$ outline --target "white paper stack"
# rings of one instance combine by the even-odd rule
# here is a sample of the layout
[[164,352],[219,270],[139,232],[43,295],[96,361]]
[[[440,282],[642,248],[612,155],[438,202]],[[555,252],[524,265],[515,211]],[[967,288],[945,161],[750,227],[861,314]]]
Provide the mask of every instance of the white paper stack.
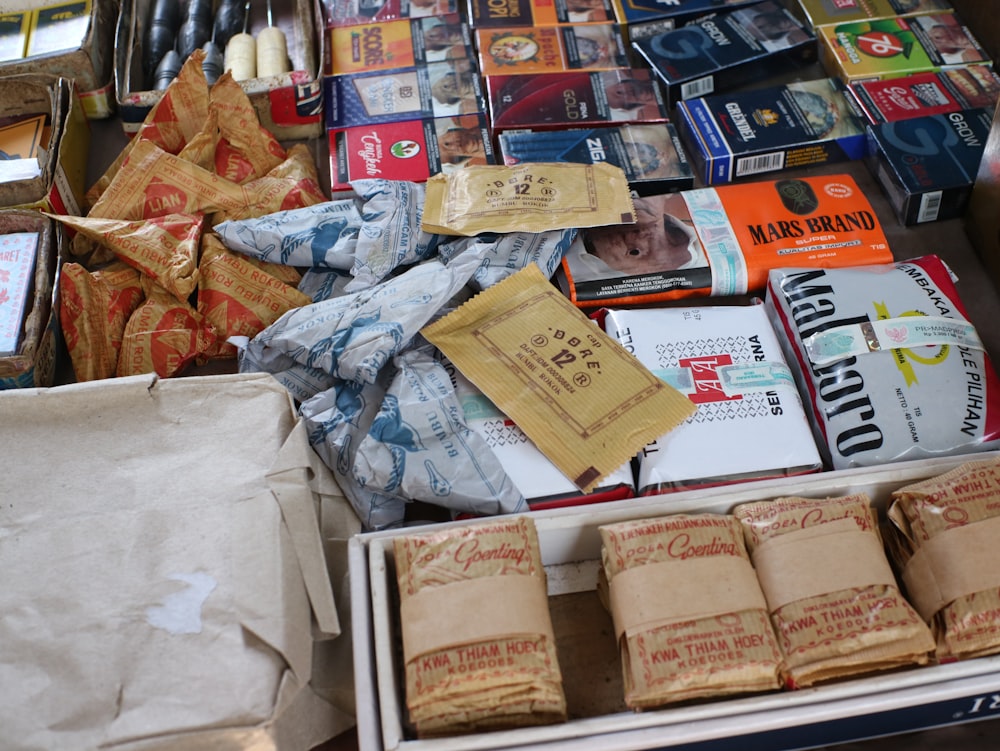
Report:
[[38,234],[31,232],[0,234],[0,357],[7,357],[17,353],[23,330],[25,310],[30,295],[38,245]]

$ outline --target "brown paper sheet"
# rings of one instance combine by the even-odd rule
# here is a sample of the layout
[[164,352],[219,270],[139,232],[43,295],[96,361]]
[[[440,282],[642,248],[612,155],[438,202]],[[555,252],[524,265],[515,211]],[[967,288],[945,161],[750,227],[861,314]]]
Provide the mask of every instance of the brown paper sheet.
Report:
[[938,611],[961,597],[1000,588],[1000,566],[997,562],[996,544],[1000,536],[1000,517],[995,517],[969,525],[952,528],[939,533],[924,543],[916,550],[901,574],[911,602],[924,619],[929,621]]
[[[754,570],[747,560],[738,558],[713,557],[653,563],[624,570],[615,575],[609,584],[610,606],[618,638],[633,629],[682,620],[709,617],[753,609],[765,610],[767,606]],[[664,593],[663,597],[652,597],[649,593]]]
[[569,302],[533,264],[473,298],[457,310],[423,329],[425,337],[440,348],[452,362],[533,440],[538,447],[581,491],[590,492],[601,480],[635,455],[645,444],[672,430],[695,411],[695,405],[679,392],[662,382],[614,340],[606,335]]
[[[896,582],[879,538],[870,532],[859,529],[854,520],[844,519],[806,528],[768,539],[752,552],[752,556],[769,608],[773,612],[790,603],[847,589],[881,585],[895,587]],[[809,567],[802,567],[801,561],[809,561]]]

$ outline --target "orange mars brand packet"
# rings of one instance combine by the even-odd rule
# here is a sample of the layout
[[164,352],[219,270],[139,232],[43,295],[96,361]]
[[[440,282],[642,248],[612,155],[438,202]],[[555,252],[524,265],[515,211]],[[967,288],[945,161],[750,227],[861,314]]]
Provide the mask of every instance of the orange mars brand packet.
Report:
[[743,529],[785,661],[786,685],[796,688],[835,678],[927,663],[935,646],[930,630],[900,592],[882,546],[876,515],[866,494],[860,493],[836,498],[816,499],[792,497],[742,504],[732,510]]
[[744,692],[778,689],[782,658],[768,617],[766,601],[748,556],[739,522],[733,516],[712,514],[680,515],[600,526],[604,573],[621,654],[626,704],[633,709],[648,708],[671,702]]
[[420,737],[474,730],[544,724],[566,719],[566,707],[548,604],[546,579],[534,523],[526,516],[443,530],[400,536],[393,540],[399,595],[406,682],[406,704]]
[[894,530],[892,550],[902,568],[907,591],[920,613],[930,622],[938,644],[938,656],[942,659],[965,658],[1000,652],[1000,568],[997,564],[996,542],[1000,529],[1000,461],[989,459],[965,463],[947,473],[901,488],[893,493],[888,515]]

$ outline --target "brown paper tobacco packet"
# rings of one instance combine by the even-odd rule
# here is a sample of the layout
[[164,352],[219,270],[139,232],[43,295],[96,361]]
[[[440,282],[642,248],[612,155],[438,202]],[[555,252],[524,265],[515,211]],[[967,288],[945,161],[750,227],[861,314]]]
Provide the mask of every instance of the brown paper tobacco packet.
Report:
[[160,149],[151,143],[144,142],[137,145],[115,179],[93,207],[88,216],[134,220],[174,213],[198,213],[215,214],[212,225],[227,219],[241,219],[259,216],[285,209],[300,208],[327,200],[318,183],[318,177],[312,156],[304,144],[298,143],[288,150],[288,157],[264,176],[241,186]]
[[217,336],[201,315],[186,302],[179,300],[171,293],[146,279],[142,279],[146,298],[129,319],[125,329],[116,375],[120,377],[154,372],[164,378],[178,375],[190,364],[213,349]]
[[80,382],[114,377],[126,323],[144,297],[138,271],[121,262],[116,262],[100,270],[89,272],[78,263],[63,264],[60,280],[60,322],[71,360],[76,380]]
[[922,616],[931,623],[937,642],[939,660],[961,659],[1000,652],[1000,557],[997,553],[997,541],[1000,537],[1000,462],[991,459],[965,463],[949,472],[899,489],[893,493],[889,512],[891,549],[900,568],[908,596]]
[[393,542],[399,592],[407,703],[411,720],[421,737],[479,730],[553,723],[566,720],[566,707],[548,604],[546,579],[533,520],[523,516],[397,537]]
[[695,411],[695,405],[680,392],[665,384],[575,307],[532,264],[481,293],[451,313],[423,329],[423,335],[445,353],[452,363],[531,439],[539,449],[581,490],[587,492],[633,457],[646,443],[672,430]]
[[198,214],[170,214],[143,220],[132,221],[61,215],[48,215],[113,251],[116,257],[137,269],[181,300],[186,300],[196,287],[198,279],[198,252],[205,216]]
[[768,617],[767,604],[748,556],[739,522],[731,516],[713,514],[671,516],[600,526],[603,568],[607,581],[609,603],[621,654],[626,704],[633,709],[650,708],[673,702],[738,693],[780,689],[781,654]]
[[785,661],[786,685],[791,688],[808,686],[821,681],[906,666],[927,664],[935,646],[930,630],[900,592],[882,545],[875,512],[866,493],[823,499],[788,497],[739,505],[732,512],[740,520]]
[[168,87],[158,102],[152,107],[138,131],[102,176],[88,191],[86,197],[88,205],[93,206],[111,183],[136,144],[147,141],[172,154],[177,154],[203,127],[208,114],[209,102],[209,88],[202,69],[203,52],[199,48],[189,56],[175,79]]
[[483,232],[541,231],[634,223],[635,212],[626,176],[621,168],[604,162],[591,165],[568,163],[535,163],[512,166],[500,165],[475,165],[452,173],[432,176],[426,183],[426,195],[421,227],[427,233],[473,236]]
[[214,329],[218,338],[217,344],[207,356],[232,358],[236,356],[236,348],[225,340],[232,336],[253,337],[289,310],[311,303],[311,298],[262,269],[249,258],[229,251],[217,235],[210,233],[203,237],[199,279],[197,310]]

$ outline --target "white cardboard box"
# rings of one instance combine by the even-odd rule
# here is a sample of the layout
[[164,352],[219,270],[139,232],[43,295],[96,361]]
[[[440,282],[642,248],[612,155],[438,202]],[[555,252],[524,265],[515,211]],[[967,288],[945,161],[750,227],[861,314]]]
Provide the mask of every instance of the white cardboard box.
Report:
[[404,731],[405,707],[399,657],[391,539],[402,531],[370,533],[352,538],[349,548],[358,732],[361,751],[482,751],[508,749],[543,751],[633,751],[681,746],[685,749],[800,749],[1000,716],[1000,655],[876,675],[811,688],[703,702],[638,713],[628,711],[615,695],[620,689],[620,667],[610,619],[601,609],[594,591],[600,557],[599,525],[672,513],[726,513],[739,503],[795,494],[819,498],[866,491],[879,509],[884,508],[892,491],[911,482],[940,474],[966,461],[1000,456],[996,452],[970,455],[758,482],[746,485],[646,497],[594,506],[534,512],[547,577],[552,615],[571,719],[563,724],[418,741]]

